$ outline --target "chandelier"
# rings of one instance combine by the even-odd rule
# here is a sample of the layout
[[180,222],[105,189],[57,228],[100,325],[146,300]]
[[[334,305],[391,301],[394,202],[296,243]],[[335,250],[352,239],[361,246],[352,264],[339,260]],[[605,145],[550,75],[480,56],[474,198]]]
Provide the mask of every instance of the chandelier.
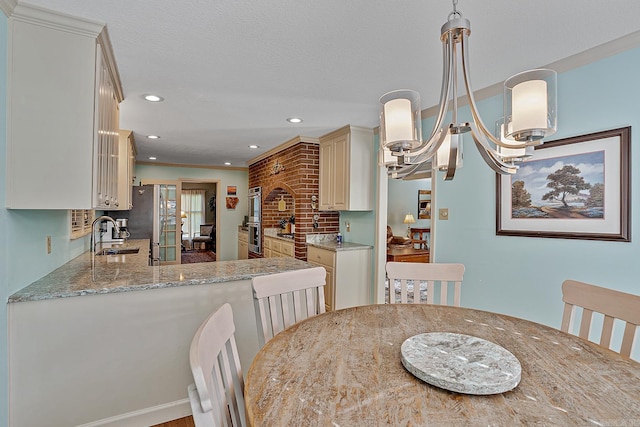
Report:
[[[470,34],[470,23],[457,8],[458,0],[452,0],[453,8],[441,30],[441,40],[443,44],[443,73],[440,100],[432,132],[426,140],[422,141],[422,122],[419,93],[409,90],[399,90],[386,93],[380,98],[381,108],[380,121],[381,163],[385,165],[391,178],[406,178],[428,167],[446,171],[445,180],[452,180],[457,167],[462,166],[462,135],[470,133],[481,156],[491,169],[500,174],[514,174],[518,168],[517,164],[532,154],[533,147],[543,143],[543,138],[555,134],[557,127],[556,72],[548,69],[537,69],[523,72],[511,77],[504,82],[503,104],[505,116],[496,122],[494,134],[486,127],[478,113],[470,82],[468,51],[468,38]],[[469,122],[458,122],[458,102],[459,92],[458,79],[459,69],[464,85],[464,92],[473,119]],[[451,121],[444,122],[448,115]]]

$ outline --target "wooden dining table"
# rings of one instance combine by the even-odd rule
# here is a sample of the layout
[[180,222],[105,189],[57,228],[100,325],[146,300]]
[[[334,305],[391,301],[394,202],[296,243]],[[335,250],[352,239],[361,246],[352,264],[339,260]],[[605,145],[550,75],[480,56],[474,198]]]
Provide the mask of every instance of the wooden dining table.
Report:
[[[321,314],[294,325],[274,337],[259,351],[248,370],[245,385],[245,401],[248,421],[251,426],[447,426],[454,425],[503,426],[526,425],[557,426],[640,426],[640,363],[598,345],[550,327],[518,318],[468,308],[421,304],[389,304],[355,307]],[[521,380],[514,389],[499,394],[485,395],[463,394],[445,390],[422,381],[405,369],[401,361],[401,344],[410,337],[428,332],[443,332],[471,335],[501,346],[515,356],[521,364]]]

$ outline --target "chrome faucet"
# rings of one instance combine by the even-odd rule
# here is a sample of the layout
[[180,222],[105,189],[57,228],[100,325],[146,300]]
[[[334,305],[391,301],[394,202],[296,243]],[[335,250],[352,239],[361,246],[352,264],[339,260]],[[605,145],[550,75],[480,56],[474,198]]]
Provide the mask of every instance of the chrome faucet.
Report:
[[120,229],[116,221],[111,217],[106,215],[102,215],[94,220],[92,224],[91,231],[91,246],[92,252],[95,252],[97,243],[102,242],[101,236],[99,242],[94,242],[95,238],[95,225],[103,221],[109,221],[113,224],[117,234],[120,235]]

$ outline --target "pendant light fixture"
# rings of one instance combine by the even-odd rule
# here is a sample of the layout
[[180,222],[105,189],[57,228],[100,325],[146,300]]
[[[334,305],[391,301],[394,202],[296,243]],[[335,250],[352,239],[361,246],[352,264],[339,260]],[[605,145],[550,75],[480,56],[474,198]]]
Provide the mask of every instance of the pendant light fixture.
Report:
[[[386,166],[391,178],[406,178],[424,168],[425,161],[445,172],[445,180],[453,179],[456,169],[462,165],[462,143],[464,134],[470,133],[482,157],[492,170],[501,174],[512,174],[516,172],[518,163],[531,154],[532,147],[542,143],[543,138],[554,134],[557,129],[556,111],[557,107],[556,83],[557,75],[554,70],[538,69],[524,72],[507,79],[504,84],[504,116],[501,134],[496,136],[487,129],[479,115],[470,83],[468,51],[468,38],[470,34],[470,23],[457,8],[458,0],[452,0],[453,8],[441,30],[441,40],[443,44],[443,74],[440,100],[433,129],[426,141],[422,139],[422,125],[419,93],[409,90],[401,90],[389,92],[381,97],[380,130],[381,151],[380,163]],[[462,77],[464,91],[472,118],[471,122],[458,122],[458,69]],[[450,111],[451,122],[446,123],[445,118]]]

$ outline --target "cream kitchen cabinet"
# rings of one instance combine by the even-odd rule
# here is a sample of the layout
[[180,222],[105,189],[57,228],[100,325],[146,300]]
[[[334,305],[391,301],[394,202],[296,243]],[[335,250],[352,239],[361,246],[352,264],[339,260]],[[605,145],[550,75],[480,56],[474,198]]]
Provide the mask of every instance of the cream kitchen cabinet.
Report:
[[119,116],[118,105],[123,97],[107,31],[103,24],[54,13],[21,3],[17,5],[8,20],[8,54],[9,60],[7,96],[8,109],[7,132],[7,172],[6,207],[21,209],[95,209],[115,210],[129,207],[119,202],[118,191],[119,165]]
[[264,250],[263,255],[265,258],[274,257],[291,257],[295,258],[295,246],[293,241],[286,241],[282,239],[266,236],[264,236],[264,241],[263,248]]
[[371,247],[363,245],[353,246],[349,244],[345,244],[344,248],[329,249],[313,246],[308,246],[307,262],[324,267],[326,271],[325,298],[326,311],[330,311],[348,307],[370,304],[370,291],[372,286],[371,271],[371,261],[372,251]]
[[117,178],[118,192],[117,192],[120,208],[129,210],[133,207],[132,202],[132,189],[135,178],[135,162],[136,150],[133,132],[129,130],[119,130],[119,136],[118,159],[118,170]]
[[373,130],[351,126],[346,126],[319,138],[319,209],[331,211],[365,211],[373,209],[373,163],[374,159]]
[[248,259],[248,231],[239,229],[238,232],[238,254],[237,259],[240,260]]

